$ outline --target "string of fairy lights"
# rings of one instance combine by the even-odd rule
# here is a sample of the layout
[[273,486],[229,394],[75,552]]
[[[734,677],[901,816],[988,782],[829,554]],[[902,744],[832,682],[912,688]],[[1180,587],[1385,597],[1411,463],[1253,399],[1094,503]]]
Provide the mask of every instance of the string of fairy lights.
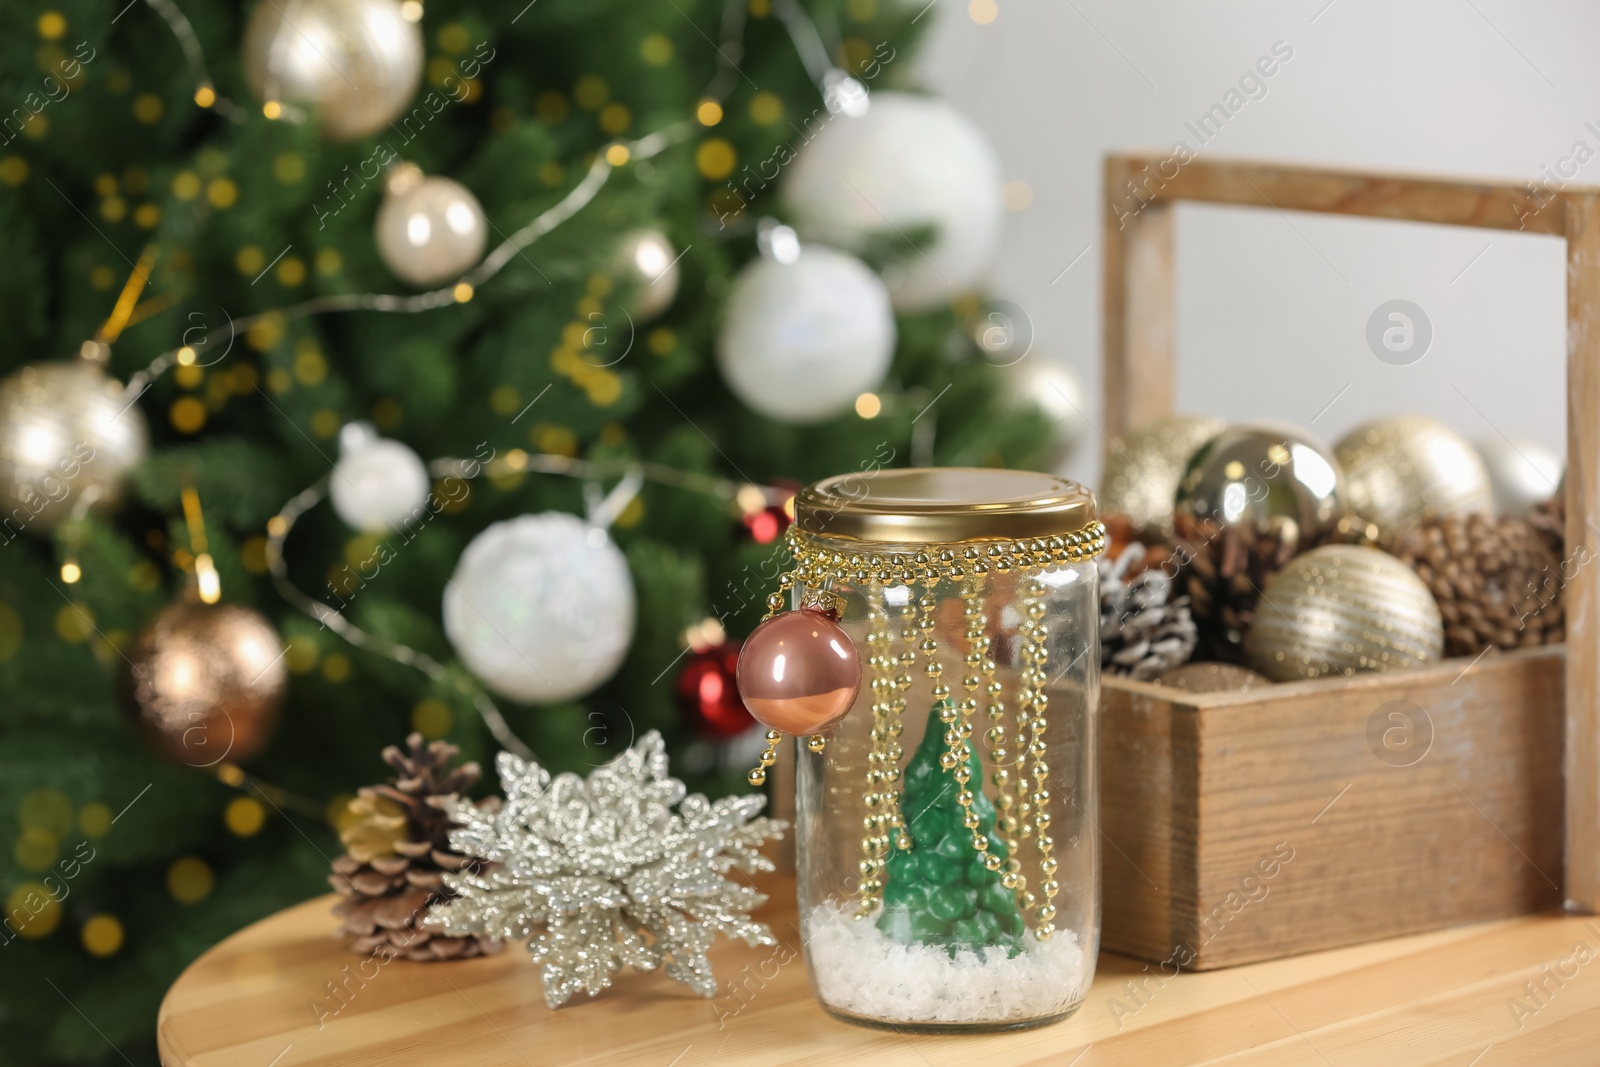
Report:
[[[725,101],[744,75],[740,68],[748,6],[745,0],[726,0],[722,12],[715,73],[699,98],[693,118],[674,121],[644,136],[614,139],[595,154],[582,178],[563,197],[505,238],[455,281],[411,294],[367,292],[318,296],[186,333],[181,344],[160,353],[128,379],[122,393],[128,405],[135,403],[157,379],[175,368],[198,367],[210,345],[256,329],[277,329],[294,320],[352,311],[416,314],[464,303],[534,243],[576,215],[598,195],[617,168],[650,159],[722,120]],[[462,460],[438,459],[428,466],[436,476],[493,477],[526,472],[577,478],[591,485],[610,478],[661,484],[707,494],[732,503],[747,515],[784,505],[791,495],[786,488],[750,484],[648,462],[602,463],[576,459],[558,452],[514,450],[468,474]],[[331,474],[291,498],[270,520],[265,543],[266,570],[286,602],[354,646],[419,670],[437,683],[445,679],[448,669],[431,656],[358,627],[341,611],[304,593],[289,580],[284,546],[299,517],[327,497]],[[774,0],[772,6],[810,77],[832,112],[866,93],[857,81],[831,63],[819,29],[795,0]],[[139,300],[160,250],[150,245],[135,264],[106,323],[78,354],[86,360],[104,366],[118,337],[170,305],[168,297]],[[193,102],[234,122],[246,122],[250,111],[217,92],[203,49],[183,11],[171,0],[145,0],[177,38],[194,84]],[[221,595],[216,568],[207,552],[197,496],[191,486],[183,492],[191,545],[174,557],[191,575],[203,603],[215,604]],[[213,769],[219,780],[237,788],[257,791],[274,803],[306,812],[321,811],[315,802],[263,783],[227,760]],[[528,759],[535,758],[481,686],[468,696],[499,745]],[[269,95],[260,112],[271,121],[300,121],[306,114]],[[60,575],[71,585],[81,579],[82,569],[70,534]],[[96,498],[86,492],[73,504],[72,519],[82,519]],[[420,19],[420,5],[414,5],[406,19]]]

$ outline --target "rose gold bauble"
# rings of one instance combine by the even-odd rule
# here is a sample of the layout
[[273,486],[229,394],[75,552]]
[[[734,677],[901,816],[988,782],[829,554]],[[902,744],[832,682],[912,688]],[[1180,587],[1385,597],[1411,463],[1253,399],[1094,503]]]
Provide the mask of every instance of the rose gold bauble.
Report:
[[825,730],[844,716],[853,705],[861,685],[862,671],[853,643],[836,621],[820,611],[802,610],[781,614],[759,625],[742,646],[737,667],[737,685],[751,716],[769,728],[797,736]]
[[166,756],[193,767],[212,767],[224,760],[242,761],[261,750],[275,725],[286,682],[281,640],[267,618],[244,606],[179,602],[162,609],[139,635],[128,652],[119,687],[123,710],[153,745]]

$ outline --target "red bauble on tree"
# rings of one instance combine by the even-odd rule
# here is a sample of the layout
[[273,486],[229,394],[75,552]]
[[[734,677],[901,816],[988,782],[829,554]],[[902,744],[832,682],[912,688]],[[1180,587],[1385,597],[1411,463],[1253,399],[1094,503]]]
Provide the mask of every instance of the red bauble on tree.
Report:
[[741,512],[740,520],[753,541],[759,544],[770,544],[782,537],[793,521],[793,500],[799,484],[778,478],[773,485],[782,492],[776,494],[749,485],[739,498]]
[[676,691],[686,719],[701,735],[713,740],[723,740],[739,735],[753,726],[755,721],[741,699],[736,686],[736,672],[741,643],[728,641],[693,651],[677,680]]

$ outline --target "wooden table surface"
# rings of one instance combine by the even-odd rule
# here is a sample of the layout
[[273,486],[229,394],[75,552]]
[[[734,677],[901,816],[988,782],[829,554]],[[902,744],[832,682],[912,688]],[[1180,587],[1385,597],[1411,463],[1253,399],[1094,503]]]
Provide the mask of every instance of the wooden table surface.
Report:
[[[969,1067],[974,1064],[1049,1064],[1065,1067],[1129,1064],[1471,1065],[1600,1063],[1600,918],[1548,915],[1493,922],[1254,965],[1166,979],[1139,962],[1103,953],[1092,989],[1078,1014],[1053,1026],[1018,1033],[953,1037],[915,1036],[851,1026],[825,1015],[813,1000],[798,947],[792,880],[773,877],[764,916],[783,944],[775,950],[720,943],[711,956],[722,988],[716,1000],[702,1000],[659,974],[623,974],[602,997],[576,999],[557,1013],[545,1008],[537,969],[518,945],[492,958],[447,963],[365,962],[333,940],[332,896],[316,899],[263,920],[212,948],[181,975],[161,1006],[158,1038],[165,1067],[556,1067],[584,1064],[696,1067],[703,1065],[853,1064]],[[331,995],[329,983],[346,986],[342,1002]],[[1524,985],[1544,982],[1536,999]]]

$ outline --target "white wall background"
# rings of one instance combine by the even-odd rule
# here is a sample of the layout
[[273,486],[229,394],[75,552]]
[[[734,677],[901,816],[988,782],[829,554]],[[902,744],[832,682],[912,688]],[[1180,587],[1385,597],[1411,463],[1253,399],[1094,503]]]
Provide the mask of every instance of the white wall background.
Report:
[[[937,20],[922,60],[922,80],[984,126],[998,146],[1007,178],[1031,187],[1031,205],[1010,215],[992,290],[1027,310],[1041,351],[1072,365],[1092,401],[1087,413],[1100,421],[1100,160],[1110,150],[1169,148],[1180,137],[1202,158],[1240,157],[1365,169],[1537,181],[1581,140],[1597,154],[1571,181],[1600,185],[1600,120],[1600,4],[1502,0],[1252,0],[1245,2],[1062,0],[936,0],[927,15]],[[1471,438],[1511,434],[1565,452],[1564,244],[1552,237],[1226,208],[1186,207],[1178,214],[1178,407],[1237,420],[1269,415],[1308,425],[1330,442],[1364,419],[1410,411],[1436,416]],[[1381,363],[1364,342],[1367,319],[1377,305],[1395,297],[1415,301],[1431,318],[1435,337],[1425,359],[1404,368]],[[1277,40],[1294,48],[1259,98],[1250,102],[1204,147],[1184,126],[1216,103]],[[1092,428],[1065,470],[1095,485],[1103,442]],[[1090,251],[1064,275],[1059,274],[1086,246]]]

